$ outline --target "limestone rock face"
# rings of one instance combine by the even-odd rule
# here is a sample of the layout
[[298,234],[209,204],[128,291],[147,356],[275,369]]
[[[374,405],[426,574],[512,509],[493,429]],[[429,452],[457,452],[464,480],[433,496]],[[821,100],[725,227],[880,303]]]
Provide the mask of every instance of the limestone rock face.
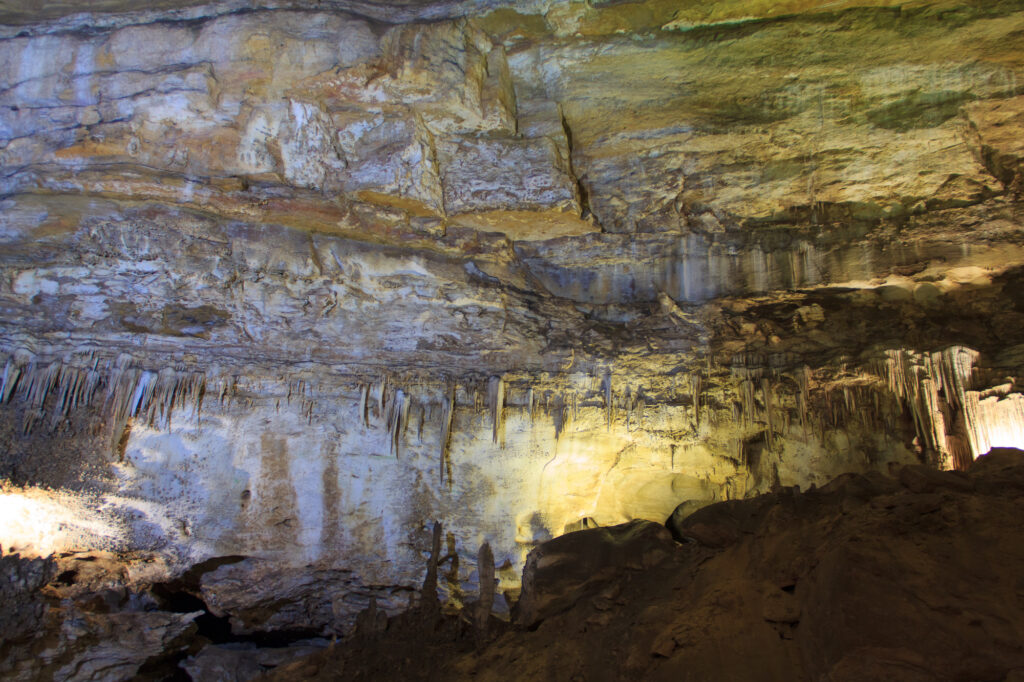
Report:
[[[146,571],[152,581],[175,581],[205,561],[235,557],[190,588],[243,634],[289,627],[341,633],[372,599],[393,614],[421,582],[435,519],[446,531],[438,584],[452,607],[477,590],[476,551],[486,540],[493,551],[499,590],[513,598],[528,552],[571,529],[667,519],[684,502],[687,513],[713,503],[908,464],[964,469],[982,452],[1024,441],[1021,189],[1023,13],[1015,3],[913,2],[666,3],[333,2],[152,2],[144,9],[106,0],[74,15],[68,2],[45,0],[34,11],[0,1],[0,179],[0,544],[32,555],[91,549],[158,557]],[[292,604],[273,620],[271,604],[282,593]],[[317,581],[325,581],[330,599],[315,602]]]

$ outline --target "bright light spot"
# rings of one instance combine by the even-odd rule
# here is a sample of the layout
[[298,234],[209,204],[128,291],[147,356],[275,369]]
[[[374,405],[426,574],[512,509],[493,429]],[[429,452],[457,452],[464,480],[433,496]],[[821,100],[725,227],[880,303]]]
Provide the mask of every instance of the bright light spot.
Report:
[[19,488],[4,485],[0,490],[0,543],[5,553],[18,552],[25,556],[46,556],[53,553],[105,548],[113,545],[118,531],[97,509],[98,502],[90,503],[85,497],[64,491],[54,491],[37,488]]
[[965,413],[974,457],[984,454],[994,447],[1007,447],[1024,449],[1024,396],[1015,393],[1004,396],[989,396],[978,400],[976,392],[968,392]]

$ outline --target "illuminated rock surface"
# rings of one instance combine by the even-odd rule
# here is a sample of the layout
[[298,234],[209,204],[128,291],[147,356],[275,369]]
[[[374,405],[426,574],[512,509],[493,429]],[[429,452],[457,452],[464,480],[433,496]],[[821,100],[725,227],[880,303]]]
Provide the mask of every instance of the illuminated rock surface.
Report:
[[[905,467],[897,480],[878,474],[844,476],[819,489],[803,493],[790,489],[756,498],[718,503],[695,514],[678,529],[684,544],[674,543],[665,528],[646,522],[570,534],[541,545],[530,558],[524,577],[523,605],[511,627],[479,651],[458,627],[414,628],[408,614],[392,621],[385,635],[346,643],[276,670],[269,679],[372,679],[394,675],[403,679],[484,680],[526,679],[649,680],[1014,680],[1024,669],[1020,575],[1024,565],[1024,545],[1020,540],[1024,507],[1024,452],[1014,451],[985,456],[966,474]],[[423,660],[445,661],[424,667]]]
[[507,614],[529,550],[572,529],[668,519],[682,502],[687,513],[713,502],[909,464],[961,469],[990,448],[1024,443],[1024,329],[1021,164],[1024,129],[1024,8],[1017,2],[700,3],[296,2],[149,2],[146,8],[103,0],[74,15],[68,2],[0,3],[0,525],[0,546],[27,556],[97,550],[134,553],[155,567],[145,580],[169,583],[247,638],[285,630],[323,637],[346,632],[371,600],[392,616],[406,607],[421,583],[434,519],[445,524],[438,586],[449,609],[477,592],[477,550],[487,540],[497,567],[496,613]]

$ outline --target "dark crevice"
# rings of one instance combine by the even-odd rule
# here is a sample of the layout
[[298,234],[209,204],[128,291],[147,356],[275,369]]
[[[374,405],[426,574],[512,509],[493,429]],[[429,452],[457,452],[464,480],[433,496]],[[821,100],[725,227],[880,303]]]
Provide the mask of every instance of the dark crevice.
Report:
[[259,647],[286,647],[296,642],[321,636],[321,631],[297,624],[292,628],[247,634],[240,634],[233,632],[229,616],[215,616],[200,595],[200,581],[203,575],[223,566],[245,560],[245,556],[227,556],[213,558],[195,565],[177,580],[153,585],[152,592],[162,610],[179,613],[203,612],[193,621],[197,628],[196,636],[215,644],[240,643],[254,644]]
[[59,574],[55,580],[57,582],[63,585],[73,585],[77,576],[78,572],[75,570],[67,570]]
[[137,681],[158,680],[162,682],[192,682],[192,678],[178,665],[190,655],[191,651],[183,651],[170,656],[156,656],[146,661],[136,672],[132,679]]
[[569,174],[576,186],[579,197],[581,216],[582,219],[592,218],[597,226],[603,230],[597,217],[593,212],[591,208],[588,189],[582,181],[576,171],[573,160],[574,144],[572,131],[562,109],[560,104],[558,110],[561,125],[566,138],[567,150],[567,161]]
[[217,616],[212,613],[203,599],[186,591],[175,590],[165,583],[153,586],[153,594],[158,597],[162,610],[179,613],[204,612],[193,621],[197,628],[196,637],[205,639],[214,644],[242,643],[253,644],[259,647],[277,648],[289,646],[297,642],[318,637],[322,634],[319,630],[300,627],[247,634],[237,634],[233,632],[229,616]]

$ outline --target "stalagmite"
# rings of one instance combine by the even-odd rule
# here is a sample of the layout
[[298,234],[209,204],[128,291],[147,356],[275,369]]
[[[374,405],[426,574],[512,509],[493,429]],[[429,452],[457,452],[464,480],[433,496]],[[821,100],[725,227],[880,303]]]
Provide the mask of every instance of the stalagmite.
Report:
[[438,578],[438,568],[440,557],[442,526],[439,521],[435,521],[432,530],[431,549],[427,564],[427,570],[421,590],[420,607],[422,616],[425,622],[431,623],[438,617],[440,606],[437,592]]
[[494,602],[495,584],[495,569],[493,553],[489,544],[486,540],[479,549],[477,565],[478,571],[479,597],[474,616],[474,633],[477,645],[481,645],[489,639],[489,623]]

